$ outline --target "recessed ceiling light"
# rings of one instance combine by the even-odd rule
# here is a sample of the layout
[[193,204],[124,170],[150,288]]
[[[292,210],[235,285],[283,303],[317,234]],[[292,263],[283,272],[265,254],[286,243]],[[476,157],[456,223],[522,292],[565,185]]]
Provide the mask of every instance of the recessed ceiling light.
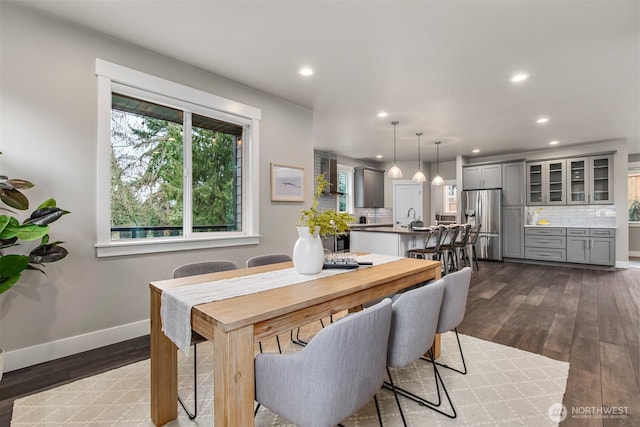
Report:
[[479,149],[475,149],[471,151],[474,153],[478,153],[481,151]]
[[552,141],[548,144],[552,145],[556,145],[559,144],[559,141],[555,140],[553,141]]
[[529,77],[528,75],[523,73],[520,73],[515,75],[511,78],[512,83],[513,82],[520,82],[525,80]]
[[379,154],[375,156],[377,157],[376,158],[380,159],[383,158],[383,155]]
[[541,124],[548,122],[550,120],[546,117],[542,117],[538,119],[537,118],[536,123]]
[[388,113],[384,112],[379,112],[376,117],[383,118],[388,116]]
[[304,67],[299,70],[299,74],[300,74],[303,76],[309,76],[313,75],[314,71],[310,68],[308,67]]

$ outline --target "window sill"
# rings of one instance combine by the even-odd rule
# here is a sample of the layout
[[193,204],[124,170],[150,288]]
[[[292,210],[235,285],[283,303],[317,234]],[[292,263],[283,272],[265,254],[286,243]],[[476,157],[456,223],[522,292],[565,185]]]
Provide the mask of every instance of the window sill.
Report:
[[120,256],[146,254],[200,249],[252,245],[259,245],[260,235],[243,235],[241,236],[231,236],[207,238],[156,239],[141,241],[131,241],[113,242],[105,244],[95,244],[97,258]]
[[636,221],[630,222],[632,221],[628,222],[629,226],[629,227],[634,228],[640,228],[640,222]]

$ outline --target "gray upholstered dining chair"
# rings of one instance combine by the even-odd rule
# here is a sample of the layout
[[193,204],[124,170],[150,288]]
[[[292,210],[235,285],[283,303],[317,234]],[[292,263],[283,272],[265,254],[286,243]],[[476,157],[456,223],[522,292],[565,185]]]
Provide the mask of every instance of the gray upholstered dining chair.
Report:
[[283,254],[268,254],[264,255],[260,255],[249,258],[246,262],[246,267],[248,268],[252,267],[272,264],[292,261],[292,259],[289,255]]
[[462,361],[463,371],[447,365],[436,362],[438,365],[463,374],[467,374],[467,369],[459,337],[457,330],[457,326],[463,321],[466,309],[466,305],[472,270],[469,266],[462,269],[462,270],[449,274],[442,279],[444,282],[444,293],[436,332],[441,334],[453,330],[455,333]]
[[[392,308],[393,313],[389,339],[387,358],[387,373],[390,383],[385,383],[385,387],[390,388],[393,392],[404,425],[407,425],[400,401],[399,394],[420,404],[452,418],[456,418],[456,412],[447,390],[435,364],[433,364],[435,384],[438,398],[438,402],[432,402],[394,384],[391,368],[403,368],[421,358],[427,352],[433,360],[431,349],[435,337],[445,285],[444,278],[432,283],[394,296]],[[441,404],[440,384],[453,411],[452,415],[437,408]]]
[[[218,272],[237,269],[236,264],[231,261],[217,260],[215,261],[209,261],[190,263],[177,267],[173,272],[173,278],[178,278]],[[178,396],[178,401],[191,421],[196,418],[197,414],[197,344],[206,341],[206,339],[192,330],[191,344],[193,345],[193,366],[194,388],[194,407],[193,412],[190,411],[180,396]]]
[[[300,352],[285,354],[259,354],[255,359],[255,385],[257,402],[301,427],[332,427],[363,407],[373,398],[378,409],[376,394],[383,384],[391,317],[391,300],[387,298],[374,306],[347,316],[324,328]],[[379,423],[383,424],[378,411]]]

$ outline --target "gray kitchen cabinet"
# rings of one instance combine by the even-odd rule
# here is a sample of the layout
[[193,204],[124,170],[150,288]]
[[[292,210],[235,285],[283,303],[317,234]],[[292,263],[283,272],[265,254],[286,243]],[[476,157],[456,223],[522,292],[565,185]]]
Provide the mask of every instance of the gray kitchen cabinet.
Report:
[[586,264],[601,265],[611,266],[615,265],[615,229],[585,228],[567,228],[567,262]]
[[567,171],[568,175],[567,192],[567,204],[613,204],[613,155],[602,155],[567,159]]
[[559,205],[566,204],[566,199],[565,195],[566,187],[566,163],[565,159],[527,163],[527,205]]
[[520,206],[525,204],[525,171],[523,162],[518,162],[516,163],[508,163],[502,164],[502,184],[503,206]]
[[566,229],[561,227],[525,227],[525,259],[565,262],[567,257],[566,252]]
[[468,166],[463,166],[463,190],[488,189],[502,188],[502,168],[501,164],[494,164],[490,165]]
[[368,167],[355,167],[354,172],[355,183],[354,190],[355,208],[384,208],[384,170],[381,170]]
[[503,206],[503,256],[509,258],[524,258],[524,206]]

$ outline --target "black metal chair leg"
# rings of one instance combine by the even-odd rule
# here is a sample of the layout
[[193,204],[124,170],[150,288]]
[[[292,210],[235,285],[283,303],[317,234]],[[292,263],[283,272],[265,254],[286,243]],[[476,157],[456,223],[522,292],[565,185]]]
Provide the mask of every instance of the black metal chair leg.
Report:
[[461,358],[463,367],[463,371],[445,364],[439,363],[440,362],[435,362],[437,365],[453,371],[457,372],[461,374],[466,375],[468,371],[467,370],[466,364],[462,350],[457,328],[454,328],[460,353]]
[[193,413],[189,411],[185,404],[178,394],[178,401],[191,421],[197,417],[197,345],[195,342],[193,345],[194,358],[193,356],[194,372],[193,374],[194,378],[194,408]]
[[[437,403],[432,402],[425,399],[399,387],[393,385],[389,370],[387,367],[387,371],[390,379],[390,383],[385,383],[383,387],[392,389],[396,397],[404,423],[404,417],[401,410],[398,398],[397,396],[400,395],[421,405],[435,411],[452,419],[457,417],[457,413],[440,374],[437,368],[437,364],[433,363],[434,373],[434,377],[436,384],[438,399]],[[439,409],[441,403],[440,386],[441,385],[448,402],[453,413],[448,413],[443,410]],[[427,353],[433,362],[433,356],[433,355],[431,350]]]
[[389,383],[392,390],[399,410],[403,424],[406,427],[407,425],[406,420],[403,413],[398,395],[396,388],[393,383],[392,377],[391,374],[390,370],[387,366],[386,371],[387,369],[387,374],[389,378]]
[[374,395],[374,401],[378,418],[380,427],[383,427],[383,423],[378,402],[377,395]]

